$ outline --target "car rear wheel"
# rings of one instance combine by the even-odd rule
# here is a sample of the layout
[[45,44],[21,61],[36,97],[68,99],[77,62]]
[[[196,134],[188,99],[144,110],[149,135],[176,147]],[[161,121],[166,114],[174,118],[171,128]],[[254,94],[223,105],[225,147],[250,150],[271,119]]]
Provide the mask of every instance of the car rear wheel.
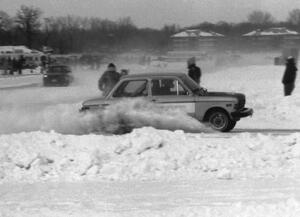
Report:
[[227,132],[231,130],[235,127],[236,122],[231,120],[226,112],[221,110],[217,110],[213,111],[209,114],[208,119],[209,124],[212,129],[223,132]]

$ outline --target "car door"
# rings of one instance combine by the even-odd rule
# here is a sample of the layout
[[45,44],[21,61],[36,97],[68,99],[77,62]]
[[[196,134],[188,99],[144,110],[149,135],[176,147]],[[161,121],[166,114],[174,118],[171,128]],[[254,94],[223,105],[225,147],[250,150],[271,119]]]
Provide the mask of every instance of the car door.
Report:
[[177,109],[187,113],[192,116],[195,116],[195,109],[196,107],[195,102],[195,98],[192,93],[179,79],[171,77],[167,77],[163,78],[155,78],[151,79],[151,85],[150,83],[151,89],[151,100],[156,103],[157,103],[161,106],[170,109]]

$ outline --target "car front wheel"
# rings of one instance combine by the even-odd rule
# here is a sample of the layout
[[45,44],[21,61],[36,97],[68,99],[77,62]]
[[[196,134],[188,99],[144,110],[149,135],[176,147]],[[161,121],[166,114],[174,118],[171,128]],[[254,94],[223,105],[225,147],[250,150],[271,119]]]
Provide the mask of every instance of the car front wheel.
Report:
[[212,129],[223,132],[227,132],[233,129],[236,123],[236,122],[230,119],[228,115],[225,111],[217,110],[210,113],[208,119],[209,125],[210,125]]

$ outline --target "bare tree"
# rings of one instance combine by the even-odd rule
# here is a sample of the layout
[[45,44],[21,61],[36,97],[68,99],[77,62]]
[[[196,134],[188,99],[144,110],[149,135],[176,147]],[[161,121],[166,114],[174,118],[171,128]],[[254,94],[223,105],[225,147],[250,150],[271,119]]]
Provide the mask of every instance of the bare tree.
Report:
[[39,29],[41,25],[40,18],[42,14],[42,11],[38,8],[32,6],[28,6],[22,5],[18,11],[17,10],[16,18],[16,22],[21,30],[24,32],[26,38],[26,42],[28,47],[31,48],[33,40],[33,37],[34,35]]
[[6,31],[11,29],[13,24],[12,18],[5,12],[4,11],[0,11],[0,30],[6,30]]
[[175,24],[171,24],[169,25],[164,25],[164,27],[160,30],[162,31],[168,36],[175,34],[175,33],[180,31],[180,26]]
[[288,18],[288,22],[294,25],[299,25],[300,23],[300,9],[293,9],[293,10],[289,12]]
[[261,24],[261,25],[274,23],[275,21],[274,17],[268,12],[260,11],[261,10],[257,10],[252,12],[248,15],[248,18],[247,16],[249,22],[253,24]]

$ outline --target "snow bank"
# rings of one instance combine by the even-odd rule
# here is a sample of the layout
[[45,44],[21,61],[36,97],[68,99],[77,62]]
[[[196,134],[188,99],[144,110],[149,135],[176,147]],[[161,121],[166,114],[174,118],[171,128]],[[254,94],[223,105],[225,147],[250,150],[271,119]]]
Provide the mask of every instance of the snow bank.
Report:
[[300,160],[300,133],[289,136],[252,135],[246,133],[227,137],[210,134],[186,134],[181,131],[156,130],[152,128],[135,129],[132,133],[121,136],[87,135],[81,136],[63,135],[53,132],[49,133],[41,132],[24,133],[0,136],[0,177],[2,182],[17,181],[63,180],[80,180],[84,179],[99,180],[141,180],[179,178],[208,178],[231,179],[265,177],[276,177],[281,175],[290,176],[297,176]]

